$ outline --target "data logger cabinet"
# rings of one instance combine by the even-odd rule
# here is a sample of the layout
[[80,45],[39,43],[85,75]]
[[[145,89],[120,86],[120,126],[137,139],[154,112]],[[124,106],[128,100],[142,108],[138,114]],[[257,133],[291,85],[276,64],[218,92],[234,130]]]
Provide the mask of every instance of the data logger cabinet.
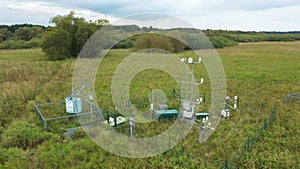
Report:
[[67,113],[74,114],[82,112],[82,105],[81,98],[73,97],[67,97],[65,100],[66,105],[66,109]]

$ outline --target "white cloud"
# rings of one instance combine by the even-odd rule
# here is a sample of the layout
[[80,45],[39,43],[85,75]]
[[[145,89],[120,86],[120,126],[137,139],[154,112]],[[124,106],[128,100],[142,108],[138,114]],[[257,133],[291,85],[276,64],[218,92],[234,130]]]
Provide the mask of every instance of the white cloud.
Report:
[[134,24],[139,26],[140,27],[147,27],[151,26],[157,28],[175,28],[173,27],[179,28],[177,27],[184,28],[189,28],[194,27],[194,26],[184,20],[180,19],[180,18],[163,14],[157,13],[146,13],[142,14],[139,14],[131,16],[124,18],[119,19],[114,22],[111,23],[114,25],[132,25]]
[[[300,0],[251,0],[247,1],[235,0],[179,0],[175,1],[171,0],[153,0],[149,1],[135,0],[88,0],[84,1],[64,0],[55,0],[51,1],[39,0],[35,1],[31,0],[21,0],[0,1],[0,24],[29,23],[42,24],[47,25],[51,17],[58,15],[64,15],[73,10],[77,11],[78,16],[82,16],[89,20],[93,20],[101,18],[109,19],[111,21],[137,13],[154,12],[163,13],[175,16],[186,20],[195,26],[202,29],[223,29],[246,30],[273,30],[277,31],[294,30],[300,30],[300,22],[297,21],[300,16]],[[162,20],[154,21],[153,25],[172,25],[172,21]],[[133,23],[131,20],[127,23]]]
[[300,16],[300,5],[297,6],[293,6],[280,8],[273,8],[265,10],[246,11],[238,10],[234,10],[214,15],[199,16],[192,16],[187,18],[192,24],[197,25],[201,28],[206,29],[206,28],[221,29],[238,30],[261,31],[287,31],[300,30],[300,22],[297,21]]
[[0,24],[28,23],[48,25],[51,18],[57,15],[65,15],[72,11],[76,11],[76,15],[86,18],[88,20],[94,20],[102,18],[110,20],[114,20],[116,19],[112,16],[91,11],[92,10],[77,8],[70,8],[56,5],[55,3],[39,1],[26,1],[22,2],[14,1],[6,2],[8,1],[0,1]]

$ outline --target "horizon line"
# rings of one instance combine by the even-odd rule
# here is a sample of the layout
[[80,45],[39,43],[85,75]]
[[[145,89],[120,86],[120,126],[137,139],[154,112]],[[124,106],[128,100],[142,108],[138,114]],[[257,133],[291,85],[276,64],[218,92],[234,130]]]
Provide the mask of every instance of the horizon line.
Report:
[[[158,28],[154,27],[151,29],[162,29],[166,30],[171,29],[196,29],[202,31],[206,31],[210,30],[215,31],[228,31],[239,32],[237,31],[244,32],[255,32],[260,33],[258,32],[265,33],[291,33],[295,32],[300,33],[300,29],[298,30],[243,30],[235,29],[211,28],[202,28],[204,29],[198,28],[181,27],[167,28]],[[34,26],[49,27],[53,27],[54,25],[49,24],[49,25],[33,23],[29,23],[26,22],[22,23],[0,23],[0,26],[5,26],[22,25],[30,25]],[[134,25],[140,27],[138,28],[143,28],[145,27],[141,27],[135,24],[129,24],[127,25],[113,25],[116,26],[132,26]]]

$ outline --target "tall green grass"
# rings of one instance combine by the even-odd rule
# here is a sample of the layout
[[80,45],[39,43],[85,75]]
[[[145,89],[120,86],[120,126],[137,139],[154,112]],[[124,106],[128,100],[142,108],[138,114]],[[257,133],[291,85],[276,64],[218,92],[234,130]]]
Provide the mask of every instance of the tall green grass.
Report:
[[[44,140],[35,142],[39,145],[27,143],[31,146],[25,146],[25,151],[18,148],[21,143],[16,139],[12,147],[1,148],[0,167],[5,166],[8,162],[11,166],[45,168],[126,168],[217,168],[223,165],[225,159],[230,159],[233,154],[241,148],[249,136],[254,134],[269,115],[276,104],[277,108],[277,118],[274,124],[264,132],[261,138],[239,163],[239,168],[295,168],[300,163],[299,150],[300,128],[299,124],[300,114],[300,101],[285,106],[285,98],[286,94],[300,91],[300,42],[290,42],[286,43],[263,43],[241,44],[237,46],[218,50],[224,67],[227,79],[227,95],[232,96],[237,95],[240,99],[240,108],[232,113],[230,119],[222,119],[216,130],[210,138],[207,144],[199,144],[198,126],[194,126],[185,139],[173,149],[158,156],[142,159],[132,159],[116,156],[98,147],[90,140],[82,135],[74,140],[65,140],[60,133],[68,128],[62,122],[52,123],[56,126],[52,130],[55,134]],[[15,124],[14,120],[25,121],[42,128],[42,125],[33,111],[32,105],[36,103],[45,103],[53,101],[63,101],[69,94],[75,60],[59,61],[47,61],[40,49],[31,49],[29,50],[0,50],[0,89],[1,93],[0,108],[0,144],[9,145],[2,138],[7,136],[14,137],[8,133]],[[148,70],[139,73],[130,84],[130,93],[133,103],[140,109],[147,109],[149,92],[155,88],[161,87],[167,93],[170,106],[178,106],[171,93],[176,81],[171,79],[168,75],[158,71]],[[132,51],[128,50],[113,50],[103,61],[98,71],[96,85],[96,93],[98,104],[102,107],[114,108],[111,98],[110,87],[113,74],[118,65]],[[149,136],[160,133],[173,122],[164,121],[151,123],[145,127],[141,124],[136,125],[142,134],[139,136]],[[196,74],[197,78],[207,75],[203,68],[199,68],[203,74]],[[36,126],[32,130],[26,128],[27,134],[36,133]],[[179,55],[183,57],[189,57],[192,53],[187,52]],[[149,76],[160,79],[152,84]],[[210,90],[209,83],[203,87],[206,91]],[[18,152],[21,156],[12,156],[13,152]],[[18,157],[18,164],[12,161]]]

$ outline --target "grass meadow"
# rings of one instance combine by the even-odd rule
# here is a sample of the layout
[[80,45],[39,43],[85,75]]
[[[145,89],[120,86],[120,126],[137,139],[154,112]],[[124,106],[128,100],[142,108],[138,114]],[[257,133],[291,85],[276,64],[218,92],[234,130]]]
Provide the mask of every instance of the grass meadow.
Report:
[[[299,168],[300,164],[300,101],[285,105],[285,96],[290,93],[300,92],[300,42],[263,42],[259,43],[247,43],[232,47],[217,50],[225,70],[227,82],[227,95],[232,96],[237,95],[240,99],[240,108],[231,112],[231,117],[227,119],[222,119],[216,130],[210,138],[207,144],[199,144],[198,126],[195,125],[185,139],[173,149],[158,156],[141,159],[133,159],[116,156],[100,148],[80,130],[73,141],[62,136],[62,132],[73,126],[74,120],[64,120],[51,123],[49,131],[44,131],[41,123],[33,110],[33,106],[38,103],[42,103],[62,101],[68,96],[72,85],[72,77],[75,60],[55,61],[48,61],[41,49],[11,50],[0,50],[0,164],[0,168],[218,168],[224,164],[225,159],[229,159],[241,148],[249,136],[253,135],[263,123],[264,119],[268,117],[276,105],[277,111],[276,120],[263,134],[251,150],[241,157],[236,167],[241,168]],[[130,97],[133,104],[141,110],[149,108],[149,95],[151,90],[159,88],[166,93],[169,106],[175,108],[179,106],[172,94],[173,87],[177,85],[175,80],[165,73],[161,71],[151,69],[140,72],[135,76],[130,85]],[[95,85],[97,100],[100,107],[113,109],[110,90],[112,76],[118,65],[132,51],[123,49],[117,49],[110,52],[108,56],[104,58],[98,71]],[[143,137],[154,135],[164,131],[173,122],[165,120],[148,124],[137,124],[137,135]],[[208,110],[210,87],[208,82],[203,87],[207,92],[207,102],[203,109]],[[197,78],[203,77],[208,78],[202,66],[200,69],[203,74],[196,74]],[[186,52],[179,55],[184,58],[193,54]],[[49,116],[53,115],[49,109]],[[154,81],[150,79],[159,79]]]

